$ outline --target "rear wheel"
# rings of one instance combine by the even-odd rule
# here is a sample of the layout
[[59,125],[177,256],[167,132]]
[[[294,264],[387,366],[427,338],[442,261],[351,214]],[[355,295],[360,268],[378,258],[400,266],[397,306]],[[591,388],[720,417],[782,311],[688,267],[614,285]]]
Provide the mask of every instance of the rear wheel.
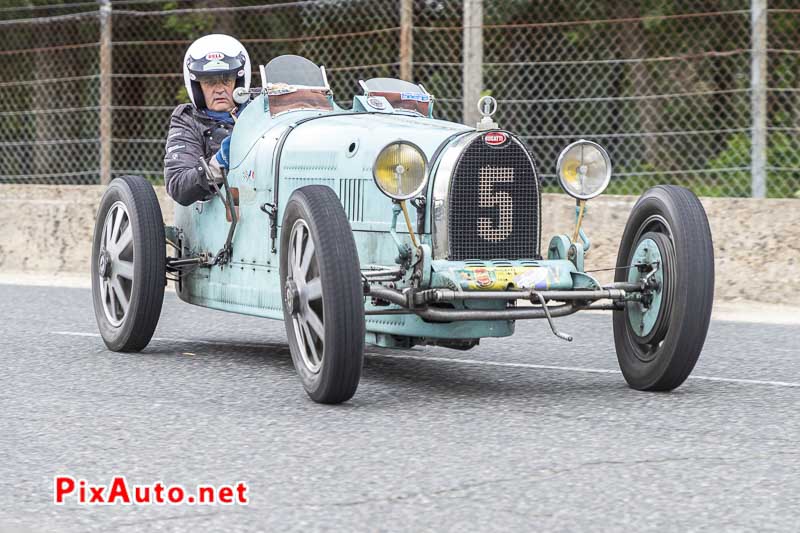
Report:
[[712,237],[705,212],[698,198],[689,190],[675,186],[657,186],[645,192],[636,203],[627,222],[618,254],[616,281],[646,282],[648,287],[641,302],[628,301],[624,310],[614,312],[613,325],[616,350],[621,370],[628,384],[634,389],[660,391],[671,390],[682,384],[692,371],[703,347],[709,325],[714,293],[714,261]]
[[341,403],[353,397],[359,383],[363,361],[365,323],[359,259],[349,222],[338,198],[330,188],[323,186],[306,186],[295,191],[286,206],[281,235],[281,282],[284,293],[284,320],[294,365],[306,391],[313,400],[320,403]]
[[113,180],[102,197],[95,225],[92,258],[92,290],[95,315],[102,338],[109,349],[123,352],[138,351],[147,346],[156,328],[162,307],[165,283],[165,238],[162,214],[155,192],[149,182],[138,176],[122,176]]

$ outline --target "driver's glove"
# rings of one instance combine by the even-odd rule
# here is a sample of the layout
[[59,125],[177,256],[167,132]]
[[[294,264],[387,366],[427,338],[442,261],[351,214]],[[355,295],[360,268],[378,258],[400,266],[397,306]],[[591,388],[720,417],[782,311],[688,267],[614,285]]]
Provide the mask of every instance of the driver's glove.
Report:
[[221,168],[229,169],[230,147],[230,135],[221,141],[220,148],[214,158],[217,162]]
[[218,186],[222,185],[223,181],[223,169],[229,169],[230,137],[229,135],[221,142],[219,151],[209,160],[208,165],[211,174],[208,179],[213,182]]
[[208,162],[208,168],[210,175],[206,177],[210,183],[213,182],[219,187],[223,184],[223,168],[220,164],[216,156],[213,156]]

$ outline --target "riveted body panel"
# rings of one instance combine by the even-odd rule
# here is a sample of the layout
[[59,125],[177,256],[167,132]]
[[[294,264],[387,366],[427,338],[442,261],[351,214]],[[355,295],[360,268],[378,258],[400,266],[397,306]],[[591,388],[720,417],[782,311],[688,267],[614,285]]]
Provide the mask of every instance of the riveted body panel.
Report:
[[[238,119],[231,140],[231,164],[227,177],[230,188],[237,191],[239,218],[232,243],[232,260],[225,264],[195,269],[180,280],[178,294],[184,301],[212,308],[282,320],[282,292],[279,279],[280,242],[272,236],[280,234],[284,207],[295,190],[306,185],[325,185],[336,193],[348,217],[363,268],[378,266],[402,269],[401,278],[391,284],[395,289],[440,287],[475,290],[502,285],[505,278],[536,280],[554,288],[571,288],[572,278],[568,261],[549,261],[533,256],[509,265],[488,263],[446,260],[447,236],[438,238],[435,231],[447,228],[443,218],[447,195],[453,195],[452,180],[462,151],[483,141],[483,134],[467,126],[385,108],[377,112],[357,98],[351,111],[334,106],[334,111],[296,110],[271,116],[265,95],[255,97]],[[373,178],[373,165],[378,154],[388,143],[410,141],[423,152],[428,162],[429,183],[422,193],[420,209],[408,202],[408,212],[418,243],[426,245],[403,260],[400,248],[412,249],[410,231],[404,222],[393,223],[393,201],[379,190]],[[401,309],[396,305],[366,297],[368,339],[386,344],[386,338],[423,339],[469,339],[513,334],[514,320],[494,320],[446,323],[429,321],[415,314],[371,315],[389,309]],[[188,207],[176,206],[175,227],[184,256],[214,256],[224,244],[229,226],[224,203],[217,197]],[[505,309],[506,301],[448,303],[452,309]],[[418,261],[429,270],[416,278],[412,275]],[[420,257],[421,250],[433,251],[433,257]],[[527,164],[517,156],[516,165]],[[487,176],[503,175],[502,169]],[[272,228],[271,212],[278,227]],[[538,197],[532,207],[539,209]],[[536,174],[531,160],[530,172]],[[538,241],[529,248],[538,249]],[[538,181],[533,189],[538,195]]]

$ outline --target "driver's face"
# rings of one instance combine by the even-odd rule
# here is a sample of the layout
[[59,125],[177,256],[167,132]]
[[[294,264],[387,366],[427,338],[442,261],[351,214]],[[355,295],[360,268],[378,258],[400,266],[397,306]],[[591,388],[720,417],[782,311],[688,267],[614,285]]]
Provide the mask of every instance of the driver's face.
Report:
[[236,108],[232,95],[235,83],[235,78],[227,76],[217,76],[212,78],[199,80],[205,101],[208,110],[229,112]]

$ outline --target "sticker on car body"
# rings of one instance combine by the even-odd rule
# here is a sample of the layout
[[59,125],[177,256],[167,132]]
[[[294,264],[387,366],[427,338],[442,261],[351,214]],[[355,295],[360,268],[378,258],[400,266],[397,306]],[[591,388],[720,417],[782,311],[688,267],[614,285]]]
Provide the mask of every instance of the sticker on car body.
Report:
[[546,267],[534,266],[467,266],[469,267],[454,270],[455,278],[463,290],[506,290],[510,288],[537,289],[546,289],[559,282],[557,272],[552,271]]
[[530,289],[530,288],[539,289],[546,289],[548,276],[550,271],[544,267],[533,267],[514,277],[513,281],[516,287]]
[[491,271],[485,268],[476,268],[472,270],[476,285],[480,288],[486,288],[491,286],[495,281],[495,279]]
[[403,100],[410,100],[422,102],[430,102],[430,95],[422,93],[401,93],[400,97],[402,101]]
[[380,110],[384,110],[386,107],[384,99],[377,97],[368,97],[367,100],[368,105],[376,109]]
[[296,92],[297,88],[289,85],[281,84],[276,84],[270,86],[267,91],[267,96],[279,96]]

